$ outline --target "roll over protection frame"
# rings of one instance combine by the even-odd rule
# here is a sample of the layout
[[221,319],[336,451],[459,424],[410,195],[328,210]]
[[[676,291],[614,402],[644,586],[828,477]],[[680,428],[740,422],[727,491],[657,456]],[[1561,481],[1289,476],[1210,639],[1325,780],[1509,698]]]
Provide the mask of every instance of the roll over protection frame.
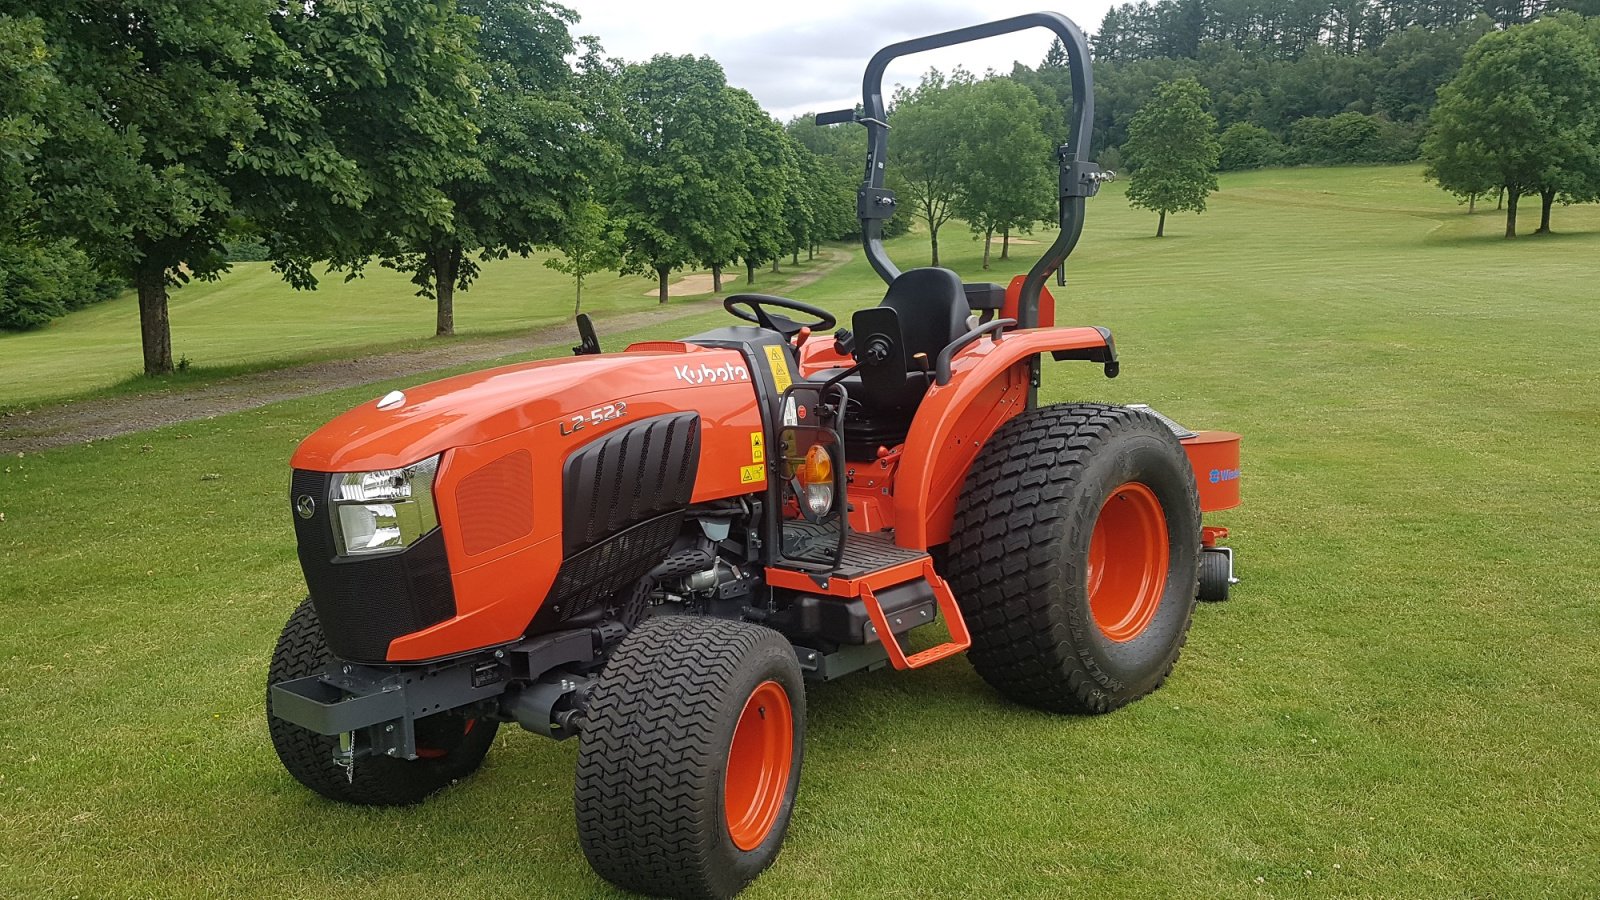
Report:
[[1088,42],[1079,27],[1060,13],[1038,12],[892,44],[874,54],[864,74],[862,108],[817,114],[817,125],[859,122],[868,128],[869,145],[864,178],[858,193],[858,215],[862,228],[863,249],[874,270],[889,284],[901,273],[885,252],[882,240],[882,221],[894,215],[895,195],[884,186],[889,129],[881,79],[889,63],[902,56],[1040,27],[1053,31],[1067,51],[1072,89],[1072,116],[1069,140],[1058,149],[1060,220],[1058,236],[1028,273],[1019,298],[1018,327],[1037,327],[1040,296],[1048,276],[1060,270],[1082,234],[1086,198],[1095,194],[1107,176],[1087,158],[1093,123],[1093,80]]

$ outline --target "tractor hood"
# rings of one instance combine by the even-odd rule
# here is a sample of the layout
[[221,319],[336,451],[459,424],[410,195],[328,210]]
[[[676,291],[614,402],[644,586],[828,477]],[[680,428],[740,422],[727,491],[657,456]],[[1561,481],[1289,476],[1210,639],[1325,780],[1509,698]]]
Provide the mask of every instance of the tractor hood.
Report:
[[750,374],[739,352],[672,343],[653,343],[648,349],[538,361],[496,368],[435,381],[371,400],[333,419],[303,441],[291,459],[293,468],[329,472],[366,471],[404,466],[454,448],[487,442],[524,430],[550,424],[554,437],[557,425],[621,401],[635,403],[653,393],[750,381]]

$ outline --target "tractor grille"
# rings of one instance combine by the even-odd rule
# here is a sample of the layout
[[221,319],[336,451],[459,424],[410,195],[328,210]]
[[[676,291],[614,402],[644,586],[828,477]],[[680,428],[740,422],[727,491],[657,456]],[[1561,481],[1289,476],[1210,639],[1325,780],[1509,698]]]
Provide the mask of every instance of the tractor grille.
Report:
[[299,557],[307,585],[330,650],[341,659],[360,662],[383,662],[392,640],[454,617],[456,608],[442,531],[436,529],[401,552],[373,557],[337,557],[331,523],[331,474],[296,470],[291,481],[290,506],[303,494],[316,499],[313,516],[307,520],[293,513]]

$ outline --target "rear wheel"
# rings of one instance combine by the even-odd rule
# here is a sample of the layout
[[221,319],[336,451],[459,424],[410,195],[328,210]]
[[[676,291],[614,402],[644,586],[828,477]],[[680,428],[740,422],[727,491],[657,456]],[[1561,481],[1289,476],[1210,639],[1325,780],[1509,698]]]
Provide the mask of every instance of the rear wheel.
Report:
[[590,696],[580,745],[575,793],[579,840],[595,872],[621,887],[638,892],[679,897],[730,897],[754,879],[778,854],[791,815],[801,767],[804,730],[804,693],[800,670],[789,642],[774,630],[746,623],[697,617],[677,616],[647,619],[615,648]]
[[1181,445],[1161,421],[1138,410],[1095,404],[1048,406],[1023,413],[997,431],[972,466],[959,503],[949,553],[952,586],[974,639],[969,658],[980,675],[1009,698],[1032,706],[1062,712],[1105,713],[1158,688],[1179,657],[1195,604],[1200,544],[1200,512],[1192,470]]
[[[329,799],[358,805],[395,806],[412,804],[478,770],[497,733],[498,722],[444,712],[416,721],[417,760],[403,760],[384,756],[356,758],[350,771],[335,762],[338,738],[313,732],[272,715],[268,697],[268,729],[275,749],[286,770],[305,786]],[[269,671],[268,684],[320,673],[332,658],[313,606],[308,598],[293,612],[276,645]]]

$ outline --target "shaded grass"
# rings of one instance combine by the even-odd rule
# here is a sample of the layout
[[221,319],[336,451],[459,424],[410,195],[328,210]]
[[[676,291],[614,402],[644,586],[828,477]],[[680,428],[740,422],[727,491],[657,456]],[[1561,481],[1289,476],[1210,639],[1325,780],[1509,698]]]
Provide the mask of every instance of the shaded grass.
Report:
[[[1593,446],[1600,410],[1593,356],[1600,328],[1592,285],[1600,233],[1506,243],[1470,239],[1500,228],[1492,213],[1468,217],[1402,167],[1269,172],[1227,177],[1208,214],[1168,220],[1174,238],[1151,239],[1155,217],[1127,210],[1113,191],[1098,197],[1060,320],[1114,326],[1125,366],[1115,382],[1083,363],[1048,365],[1044,398],[1150,402],[1183,422],[1245,433],[1245,506],[1215,519],[1233,528],[1244,581],[1229,604],[1201,608],[1179,669],[1161,692],[1109,717],[1062,719],[1002,702],[959,660],[912,673],[876,673],[810,689],[806,767],[795,821],[779,863],[750,890],[750,897],[1089,896],[1591,896],[1600,878],[1600,741],[1600,586],[1591,554],[1600,542],[1600,488]],[[338,808],[296,787],[276,765],[262,725],[262,679],[275,634],[302,592],[285,505],[287,455],[320,421],[405,381],[286,402],[236,415],[0,463],[0,574],[7,621],[0,644],[0,895],[383,896],[429,893],[555,897],[610,896],[578,852],[570,804],[574,748],[507,729],[481,775],[413,810],[378,812]],[[843,310],[877,297],[882,288],[860,260],[798,294]],[[948,233],[943,244],[970,280],[981,248]],[[1557,227],[1600,229],[1600,209],[1559,210]],[[665,338],[723,321],[718,312],[647,332]],[[895,245],[902,266],[915,263],[916,236]]]

